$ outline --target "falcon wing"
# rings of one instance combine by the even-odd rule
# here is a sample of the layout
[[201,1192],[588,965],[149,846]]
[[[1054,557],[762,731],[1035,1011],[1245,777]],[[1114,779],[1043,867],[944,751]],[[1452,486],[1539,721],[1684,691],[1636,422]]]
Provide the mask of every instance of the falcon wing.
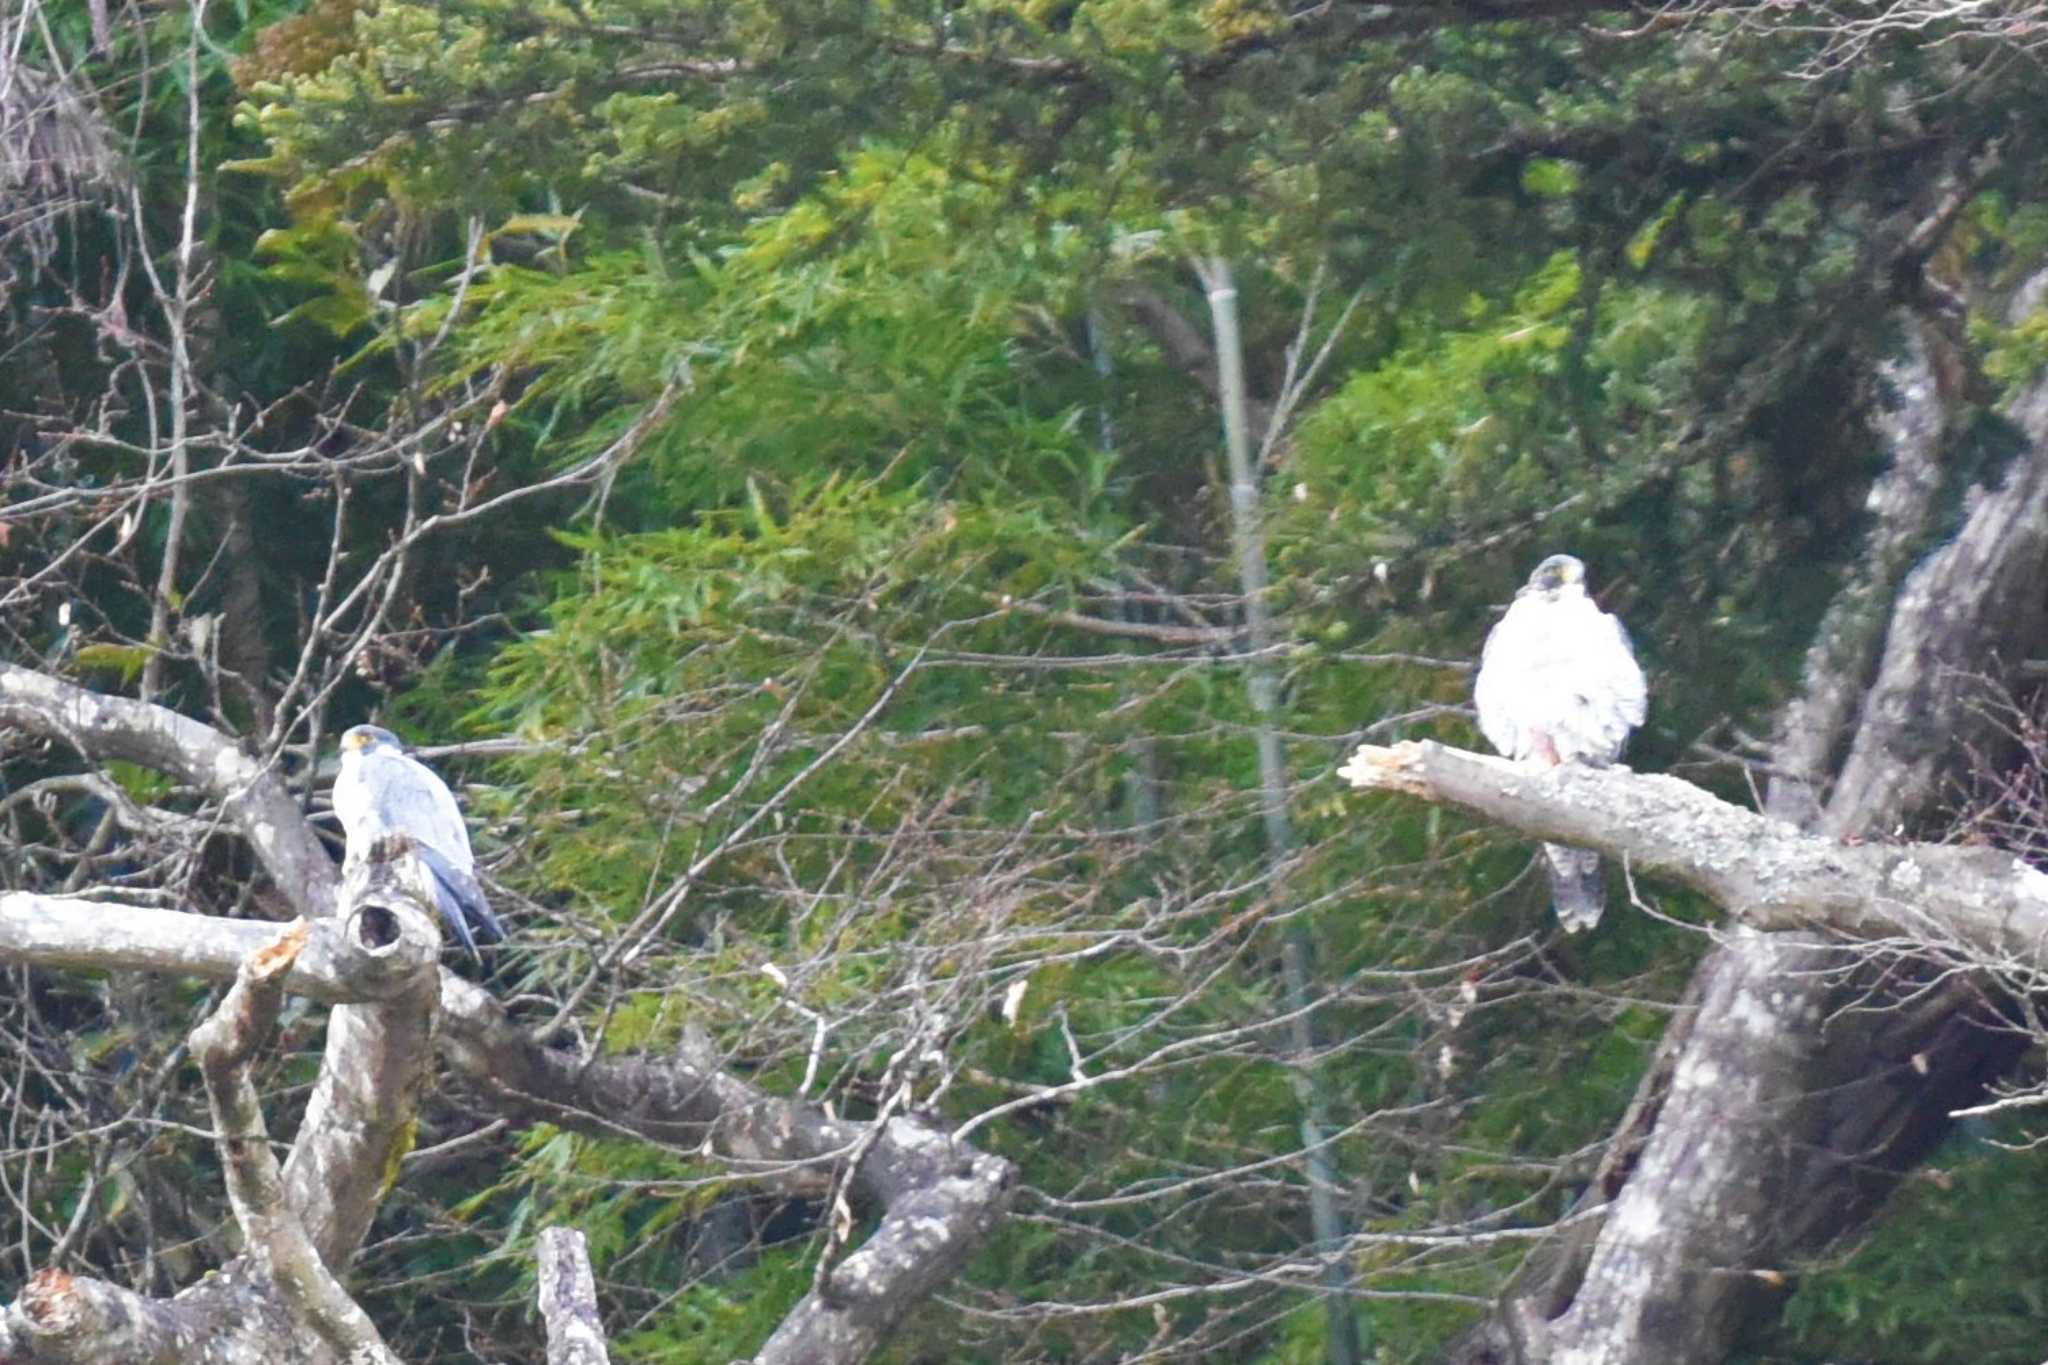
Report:
[[370,794],[375,821],[381,830],[408,834],[418,846],[427,847],[464,873],[472,872],[474,864],[466,826],[452,794],[436,773],[406,754],[384,754],[364,759],[364,784]]
[[503,928],[489,909],[481,885],[473,874],[456,868],[438,852],[422,844],[415,844],[415,850],[432,875],[438,909],[465,950],[474,958],[480,959],[476,941],[480,937],[487,942],[501,942],[506,936]]
[[1572,612],[1565,647],[1574,658],[1570,724],[1564,726],[1570,751],[1562,755],[1599,765],[1618,759],[1632,731],[1645,721],[1647,700],[1646,680],[1627,632],[1618,617],[1603,611],[1588,598]]
[[452,793],[436,773],[408,755],[387,753],[364,757],[359,788],[351,793],[352,801],[365,807],[370,827],[363,830],[366,837],[388,832],[409,835],[416,853],[431,873],[437,907],[459,943],[473,957],[479,957],[476,938],[500,942],[505,936],[502,926],[491,912],[476,874],[467,829]]

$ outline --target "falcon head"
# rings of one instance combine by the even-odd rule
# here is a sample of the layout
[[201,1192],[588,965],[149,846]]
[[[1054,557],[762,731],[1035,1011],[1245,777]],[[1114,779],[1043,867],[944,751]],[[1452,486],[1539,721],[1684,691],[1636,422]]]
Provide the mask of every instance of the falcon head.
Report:
[[340,748],[343,758],[378,752],[403,753],[403,743],[391,732],[380,727],[369,725],[357,725],[344,732],[340,739]]
[[1533,571],[1523,591],[1554,597],[1566,589],[1575,587],[1583,592],[1585,575],[1584,564],[1573,555],[1557,554],[1544,559]]

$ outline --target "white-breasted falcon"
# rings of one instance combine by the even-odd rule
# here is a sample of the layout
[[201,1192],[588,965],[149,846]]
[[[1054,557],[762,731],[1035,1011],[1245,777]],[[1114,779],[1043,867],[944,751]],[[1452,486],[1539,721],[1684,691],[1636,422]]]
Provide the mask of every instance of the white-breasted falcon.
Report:
[[[1480,728],[1492,745],[1509,759],[1551,766],[1568,761],[1603,766],[1619,758],[1631,733],[1646,718],[1646,682],[1624,626],[1587,596],[1583,563],[1563,553],[1543,559],[1486,639],[1473,692]],[[1595,926],[1604,906],[1604,883],[1596,853],[1548,843],[1543,848],[1558,918],[1569,933]]]
[[383,835],[406,834],[417,854],[431,874],[439,910],[458,940],[473,958],[479,958],[476,939],[503,940],[504,930],[490,911],[478,879],[467,830],[452,792],[433,771],[407,753],[395,734],[376,726],[358,725],[342,733],[341,764],[332,792],[333,806],[346,834],[349,856],[357,856]]

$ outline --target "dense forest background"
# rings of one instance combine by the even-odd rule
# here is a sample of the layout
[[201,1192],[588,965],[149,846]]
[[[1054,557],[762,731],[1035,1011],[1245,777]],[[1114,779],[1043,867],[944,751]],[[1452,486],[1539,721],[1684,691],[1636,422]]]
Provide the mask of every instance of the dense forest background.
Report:
[[[881,1345],[885,1361],[1474,1361],[1501,1302],[1618,1190],[1727,917],[1708,898],[1617,873],[1597,932],[1560,935],[1526,836],[1334,776],[1356,744],[1428,738],[1473,748],[1468,666],[1496,613],[1544,554],[1578,554],[1650,672],[1651,711],[1628,762],[1758,805],[1799,704],[1864,686],[1905,576],[2032,458],[2048,342],[2045,13],[2008,6],[1211,1],[7,1],[0,32],[0,662],[204,721],[282,780],[340,852],[324,798],[339,730],[372,719],[414,741],[460,791],[509,941],[469,973],[545,1046],[597,1057],[687,1057],[841,1120],[916,1119],[1014,1167],[1005,1206]],[[547,1225],[584,1231],[615,1360],[743,1360],[875,1225],[839,1160],[773,1170],[597,1112],[510,1113],[462,1075],[434,1087],[346,1282],[402,1360],[539,1360],[533,1238]],[[2039,1061],[2027,976],[1901,952],[1830,963],[1815,1037],[1969,997],[1971,1041],[1857,1054],[1923,1115],[1837,1149],[1867,1180],[1833,1219],[1794,1218],[1713,1269],[1745,1291],[1683,1350],[1580,1358],[2038,1362],[2048,1339],[2048,1186],[2022,1101]],[[240,1250],[184,1038],[219,995],[192,979],[14,966],[0,999],[0,1284],[55,1266],[164,1297]],[[9,714],[0,738],[0,888],[274,920],[298,903],[205,784]],[[1972,730],[1919,710],[1927,786],[1831,834],[2048,850],[2040,793],[2041,579],[2024,573],[1975,655],[1926,663],[1928,686],[1970,675]],[[324,1007],[296,1002],[261,1075],[276,1129],[304,1110],[327,1035]],[[1800,1203],[1807,1138],[1786,1123],[1783,1208]]]

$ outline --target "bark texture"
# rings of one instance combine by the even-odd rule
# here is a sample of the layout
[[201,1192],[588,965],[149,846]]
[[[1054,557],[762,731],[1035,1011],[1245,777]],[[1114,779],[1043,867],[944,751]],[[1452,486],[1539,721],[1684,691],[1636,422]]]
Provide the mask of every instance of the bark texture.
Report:
[[[335,1279],[307,1230],[307,1223],[289,1198],[262,1113],[261,1099],[251,1073],[251,1062],[273,1036],[283,1004],[285,976],[306,938],[305,925],[297,924],[244,960],[234,985],[213,1014],[192,1032],[192,1049],[204,1077],[231,1206],[247,1241],[246,1256],[275,1290],[301,1337],[321,1342],[341,1358],[364,1365],[397,1365],[368,1317]],[[410,1105],[393,1106],[409,1120]]]
[[548,1228],[538,1238],[538,1297],[540,1310],[547,1326],[547,1365],[609,1365],[609,1357],[597,1305],[594,1279],[583,1234],[570,1229]]
[[831,1190],[838,1167],[851,1160],[850,1191],[881,1216],[869,1239],[828,1273],[786,1318],[756,1358],[761,1364],[866,1360],[906,1315],[961,1268],[1003,1216],[1014,1179],[1015,1167],[913,1117],[893,1117],[879,1125],[834,1118],[817,1106],[780,1099],[693,1057],[595,1057],[541,1046],[507,1019],[493,997],[469,983],[443,975],[444,1048],[451,1063],[502,1112],[515,1119],[545,1119],[580,1131],[634,1135],[719,1155],[734,1169],[791,1192],[820,1198]]
[[388,1187],[389,1175],[409,1145],[419,1099],[430,1078],[438,1016],[438,958],[442,940],[416,859],[361,861],[350,868],[342,899],[350,952],[391,964],[387,969],[403,976],[405,985],[391,999],[336,1005],[330,1013],[323,1059],[300,1131],[283,1168],[287,1196],[324,1264],[339,1274],[360,1244]]
[[2048,875],[2001,849],[1947,844],[1842,840],[1733,805],[1677,777],[1571,765],[1541,770],[1427,741],[1387,747],[1362,746],[1341,773],[1360,788],[1398,791],[1470,811],[1534,837],[1565,840],[1614,856],[1636,876],[1674,881],[1702,892],[1742,922],[1727,942],[1738,949],[1746,930],[1822,930],[1833,938],[1883,942],[1900,952],[1942,952],[1963,963],[2048,964]]

